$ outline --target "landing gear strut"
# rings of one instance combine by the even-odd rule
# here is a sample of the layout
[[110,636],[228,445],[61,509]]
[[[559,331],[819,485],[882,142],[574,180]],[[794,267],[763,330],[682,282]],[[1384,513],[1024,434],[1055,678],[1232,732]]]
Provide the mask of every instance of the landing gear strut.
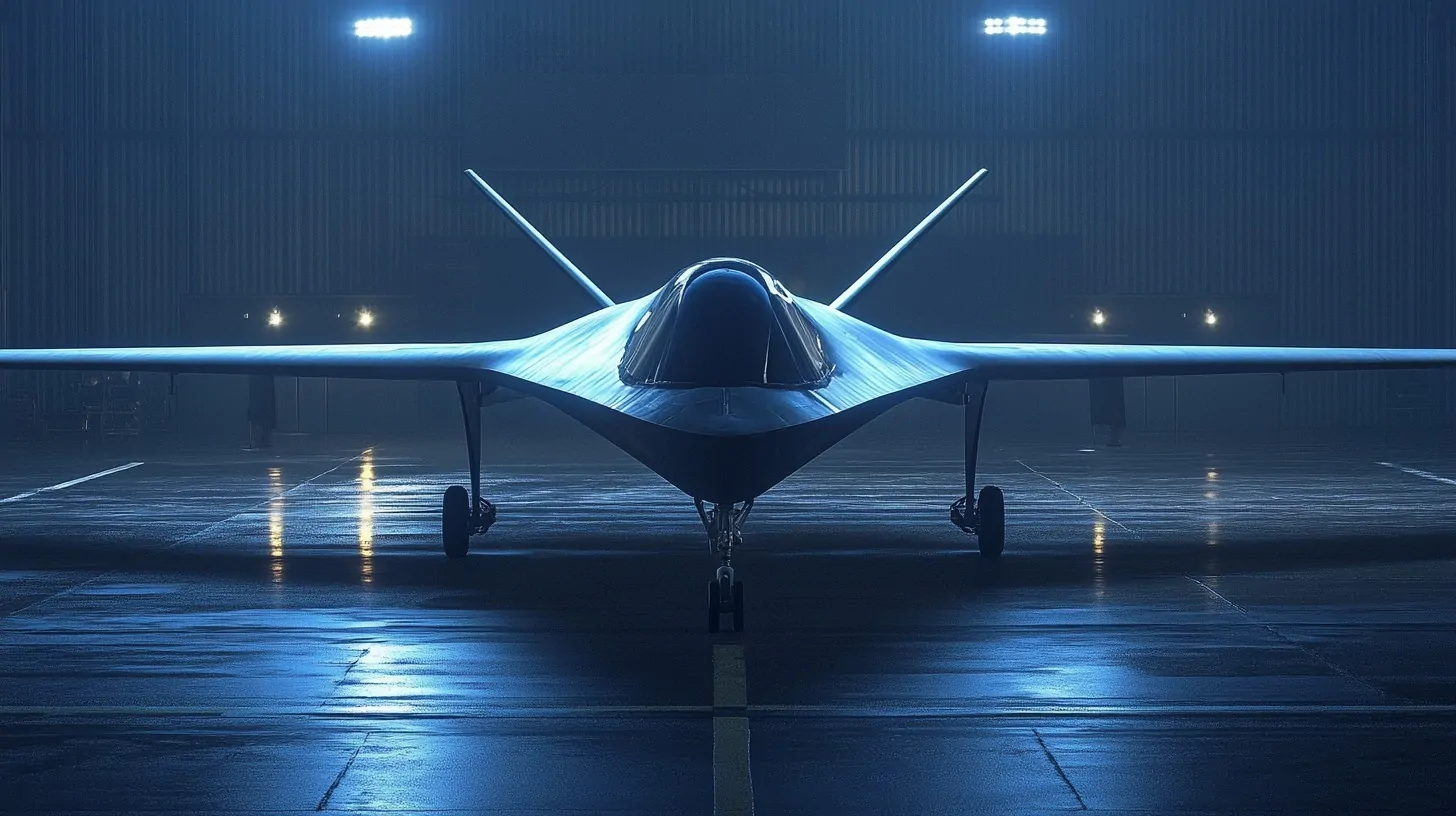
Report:
[[701,499],[694,499],[695,506],[709,537],[710,548],[720,557],[720,565],[708,587],[708,631],[716,634],[720,629],[720,616],[731,612],[733,631],[741,633],[744,629],[743,583],[738,580],[731,564],[733,547],[742,543],[742,528],[753,505],[753,499],[739,505],[718,503],[709,509]]
[[493,504],[481,497],[480,487],[481,439],[481,418],[482,400],[486,393],[479,381],[467,381],[457,383],[465,425],[471,475],[471,486],[469,492],[462,486],[451,486],[444,494],[442,510],[442,536],[445,555],[454,558],[464,557],[468,553],[470,536],[484,534],[495,521],[496,510]]
[[966,385],[964,396],[965,412],[965,468],[966,494],[950,506],[950,520],[963,531],[977,536],[979,553],[987,557],[997,557],[1003,552],[1005,543],[1005,524],[1004,497],[1000,488],[987,485],[975,496],[975,474],[981,422],[987,387],[986,382],[971,382]]

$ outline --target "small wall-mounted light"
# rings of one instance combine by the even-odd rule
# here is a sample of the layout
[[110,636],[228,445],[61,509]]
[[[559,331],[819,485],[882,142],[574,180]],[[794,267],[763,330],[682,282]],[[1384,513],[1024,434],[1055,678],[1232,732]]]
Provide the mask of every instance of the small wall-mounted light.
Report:
[[356,322],[357,326],[366,329],[372,327],[375,321],[375,317],[371,311],[367,309],[362,309],[357,312]]
[[370,18],[356,21],[354,25],[355,36],[363,38],[385,39],[407,37],[413,34],[413,21],[409,18]]
[[267,320],[267,326],[274,328],[282,327],[284,321],[281,312],[275,308],[268,313]]
[[1107,318],[1104,312],[1100,309],[1094,309],[1090,318],[1092,325],[1099,328],[1105,326]]
[[1205,326],[1212,328],[1217,326],[1219,319],[1218,315],[1212,310],[1210,309],[1205,312],[1203,320]]

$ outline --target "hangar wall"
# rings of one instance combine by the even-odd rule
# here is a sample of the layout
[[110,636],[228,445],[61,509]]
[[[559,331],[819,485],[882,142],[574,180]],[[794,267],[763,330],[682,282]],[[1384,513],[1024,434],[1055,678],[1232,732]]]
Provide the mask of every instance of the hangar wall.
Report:
[[[1453,207],[1456,9],[1448,0],[1220,0],[1042,3],[1052,33],[1043,40],[983,37],[979,21],[1003,8],[965,0],[621,0],[425,0],[410,5],[420,30],[409,42],[360,42],[348,35],[356,5],[335,0],[9,0],[0,5],[0,246],[11,345],[177,343],[184,301],[191,296],[408,293],[411,241],[422,236],[490,237],[512,232],[460,179],[462,166],[483,167],[553,237],[572,238],[821,238],[829,241],[897,235],[977,165],[994,169],[982,196],[940,226],[948,235],[1072,236],[1082,248],[1076,289],[1095,296],[1205,294],[1276,298],[1283,343],[1456,346],[1456,211]],[[487,105],[506,86],[575,74],[627,76],[644,88],[689,77],[796,77],[834,97],[802,122],[821,146],[802,157],[752,153],[752,128],[732,142],[742,154],[793,166],[756,167],[718,161],[707,144],[696,166],[611,168],[611,151],[587,162],[571,146],[607,134],[542,132]],[[1290,380],[1283,421],[1292,426],[1370,425],[1385,419],[1383,375],[1306,375]],[[491,132],[542,138],[561,160],[521,171]],[[804,294],[828,297],[856,271],[804,269]],[[1456,408],[1451,378],[1439,374],[1442,423]],[[777,120],[762,138],[785,139]]]

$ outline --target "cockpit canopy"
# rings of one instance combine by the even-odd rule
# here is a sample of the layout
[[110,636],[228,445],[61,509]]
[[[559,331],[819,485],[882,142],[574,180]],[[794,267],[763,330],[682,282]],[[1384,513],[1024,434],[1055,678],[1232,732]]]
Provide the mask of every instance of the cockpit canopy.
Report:
[[676,275],[643,313],[629,339],[618,373],[627,384],[666,387],[722,387],[755,386],[787,388],[810,388],[825,384],[833,372],[820,335],[786,289],[762,267],[738,258],[714,258],[691,265]]

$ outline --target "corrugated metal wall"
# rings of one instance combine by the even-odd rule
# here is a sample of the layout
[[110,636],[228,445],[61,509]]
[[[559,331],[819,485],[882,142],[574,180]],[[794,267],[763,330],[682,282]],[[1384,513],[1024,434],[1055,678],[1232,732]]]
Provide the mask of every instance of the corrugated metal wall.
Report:
[[[8,0],[0,17],[0,203],[0,255],[10,292],[11,338],[23,344],[152,343],[176,339],[179,298],[189,294],[291,294],[408,291],[403,252],[410,236],[505,234],[510,228],[472,199],[458,172],[473,162],[471,100],[483,84],[537,72],[830,74],[842,79],[848,143],[841,172],[502,172],[501,186],[526,198],[541,227],[556,236],[861,236],[899,233],[976,166],[993,167],[985,201],[960,209],[942,230],[1079,237],[1086,293],[1263,295],[1280,299],[1286,343],[1455,345],[1453,274],[1456,8],[1446,0],[1111,0],[1046,4],[1048,38],[985,38],[980,30],[986,8],[961,0],[437,0],[412,4],[419,31],[411,43],[362,43],[348,34],[356,4],[327,0]],[[1382,417],[1381,378],[1345,374],[1291,379],[1285,421],[1309,425],[1374,423]]]

